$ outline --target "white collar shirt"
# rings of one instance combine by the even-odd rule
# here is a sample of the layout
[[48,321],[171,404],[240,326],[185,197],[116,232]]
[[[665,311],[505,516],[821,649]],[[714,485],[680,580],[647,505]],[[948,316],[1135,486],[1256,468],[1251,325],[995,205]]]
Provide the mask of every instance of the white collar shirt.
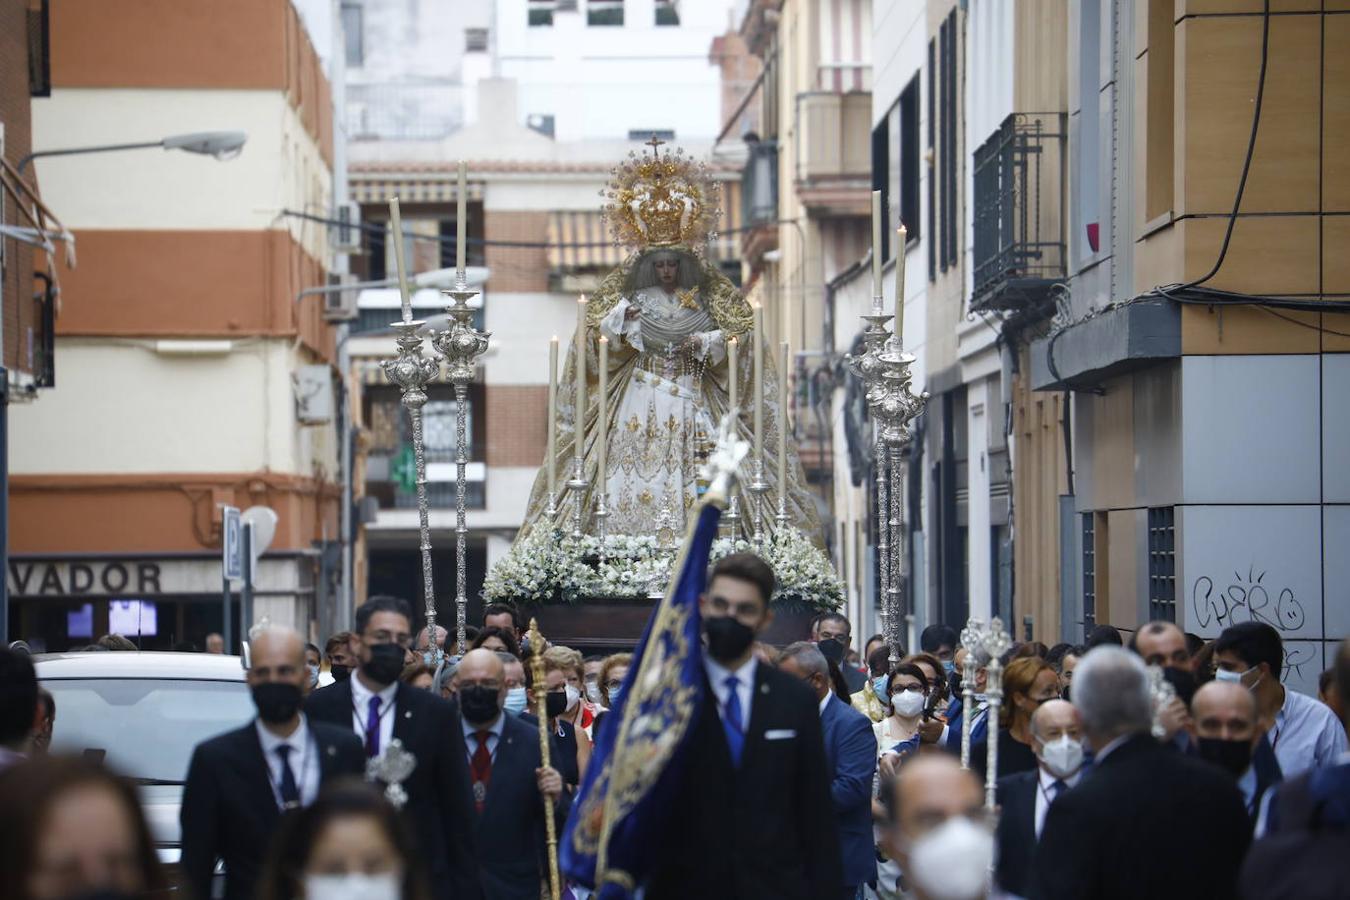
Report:
[[379,713],[379,754],[382,754],[392,740],[395,714],[393,708],[395,703],[398,683],[394,682],[376,693],[371,691],[360,678],[359,674],[354,672],[349,680],[351,686],[353,703],[353,723],[356,735],[364,742],[369,713],[370,699],[377,696],[380,700]]
[[1310,769],[1334,765],[1340,754],[1347,750],[1347,738],[1345,728],[1330,709],[1316,700],[1286,686],[1284,703],[1276,715],[1274,723],[1267,736],[1279,763],[1283,779],[1288,780]]
[[818,702],[818,709],[819,713],[822,717],[833,696],[833,691],[832,689],[825,694],[825,696]]
[[286,763],[290,768],[298,789],[302,806],[307,806],[314,802],[320,788],[320,761],[318,747],[309,730],[305,716],[301,713],[298,727],[289,735],[283,738],[269,731],[260,720],[255,720],[255,725],[268,771],[271,789],[279,808],[284,808],[281,791],[284,775],[282,758],[277,748],[285,746],[290,748]]
[[1069,777],[1061,779],[1046,770],[1042,767],[1038,767],[1038,779],[1034,813],[1034,826],[1036,838],[1040,837],[1048,810],[1054,797],[1053,784],[1057,781],[1061,781],[1069,788],[1075,787],[1083,777],[1081,768]]
[[705,672],[717,702],[719,716],[724,718],[729,692],[726,682],[728,677],[734,675],[738,680],[736,693],[741,707],[741,725],[743,732],[748,733],[754,689],[754,684],[758,661],[753,653],[746,662],[733,672],[720,665],[705,654],[704,659]]
[[496,720],[485,728],[480,725],[472,725],[465,719],[461,717],[461,721],[468,758],[471,762],[478,746],[477,733],[484,730],[488,731],[487,748],[490,756],[495,763],[495,757],[504,729],[504,724],[506,713],[502,712],[497,716]]

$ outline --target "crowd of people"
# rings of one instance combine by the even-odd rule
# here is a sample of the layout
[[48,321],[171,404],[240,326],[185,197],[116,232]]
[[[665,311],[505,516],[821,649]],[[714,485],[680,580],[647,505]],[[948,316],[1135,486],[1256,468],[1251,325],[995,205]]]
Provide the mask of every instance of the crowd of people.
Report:
[[[1284,651],[1278,631],[1257,621],[1233,625],[1207,643],[1166,622],[1148,622],[1125,641],[1115,628],[1097,627],[1084,645],[1017,643],[1000,662],[1001,704],[995,708],[988,664],[973,665],[969,766],[962,767],[964,651],[950,626],[929,626],[914,653],[898,653],[878,634],[855,649],[849,620],[834,612],[816,618],[809,638],[780,647],[759,640],[772,619],[773,570],[753,554],[736,554],[717,563],[701,600],[704,694],[640,889],[642,898],[1058,898],[1342,897],[1350,851],[1350,759],[1342,697],[1350,696],[1350,640],[1340,646],[1314,700],[1282,685]],[[183,779],[180,862],[163,868],[134,787],[94,759],[49,754],[57,709],[23,649],[0,649],[0,855],[6,896],[27,900],[155,896],[175,885],[183,897],[276,900],[537,900],[548,883],[547,817],[561,835],[581,788],[603,720],[620,701],[633,659],[628,653],[594,658],[560,645],[531,646],[517,608],[490,604],[465,653],[428,666],[432,644],[446,650],[446,629],[420,630],[406,601],[380,595],[357,609],[353,631],[332,635],[321,649],[287,627],[265,625],[251,632],[247,682],[257,714],[251,722],[198,744]],[[1161,704],[1148,666],[1159,667],[1175,698]],[[588,889],[564,881],[564,896],[582,900]]]

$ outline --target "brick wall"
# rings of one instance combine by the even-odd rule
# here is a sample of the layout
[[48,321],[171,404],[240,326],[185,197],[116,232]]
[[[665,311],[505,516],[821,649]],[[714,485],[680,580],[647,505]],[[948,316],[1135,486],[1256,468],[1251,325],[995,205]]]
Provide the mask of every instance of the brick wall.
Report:
[[489,244],[486,248],[486,263],[492,272],[487,288],[491,292],[548,292],[548,266],[545,245],[548,235],[548,211],[496,211],[488,209],[484,214],[485,237],[488,241],[526,242],[539,245],[530,247],[508,247]]
[[[29,87],[26,13],[29,5],[28,0],[0,0],[0,121],[4,126],[4,153],[6,160],[15,166],[31,149],[31,101]],[[26,334],[30,327],[35,327],[37,310],[31,299],[33,288],[34,251],[28,245],[12,240],[5,240],[3,245],[4,265],[0,294],[3,298],[3,360],[6,367],[23,371],[31,371]],[[11,197],[0,199],[6,224],[30,225],[19,213]]]
[[486,420],[487,431],[486,462],[489,466],[507,467],[538,466],[542,464],[547,438],[546,431],[547,385],[513,385],[497,386],[487,385],[485,390],[487,411]]

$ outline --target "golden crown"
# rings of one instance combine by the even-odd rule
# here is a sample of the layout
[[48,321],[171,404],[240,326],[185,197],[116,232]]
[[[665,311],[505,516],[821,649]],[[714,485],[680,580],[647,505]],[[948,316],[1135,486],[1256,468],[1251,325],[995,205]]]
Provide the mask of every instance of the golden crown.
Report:
[[653,148],[650,155],[632,152],[627,159],[613,170],[613,176],[604,194],[607,198],[604,212],[616,243],[643,248],[678,246],[698,248],[711,233],[719,214],[716,189],[704,165],[684,155],[682,149],[662,154],[659,149],[663,142],[654,137],[647,143]]

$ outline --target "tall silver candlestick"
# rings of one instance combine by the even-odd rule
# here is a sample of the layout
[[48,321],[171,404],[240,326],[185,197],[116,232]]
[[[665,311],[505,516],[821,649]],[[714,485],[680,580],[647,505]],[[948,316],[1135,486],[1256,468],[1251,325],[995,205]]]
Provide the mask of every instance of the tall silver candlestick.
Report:
[[490,333],[477,331],[473,325],[473,310],[467,303],[480,292],[468,288],[465,269],[460,268],[457,272],[455,289],[441,292],[452,300],[446,309],[450,327],[433,335],[432,343],[446,361],[449,379],[454,387],[456,402],[456,635],[457,654],[466,653],[467,571],[467,541],[466,490],[468,457],[466,428],[469,386],[474,378],[478,358],[488,349]]
[[962,768],[969,768],[971,740],[973,724],[975,683],[977,671],[981,663],[979,658],[983,644],[986,627],[982,619],[971,618],[960,634],[960,647],[966,651],[962,664],[962,722],[960,759]]
[[420,330],[425,323],[412,319],[411,290],[406,267],[399,202],[395,196],[389,202],[396,266],[401,299],[401,320],[390,326],[395,330],[398,355],[393,359],[383,361],[381,365],[389,380],[400,387],[402,404],[408,411],[412,428],[422,570],[425,619],[430,647],[435,650],[436,615],[424,454],[422,409],[427,401],[426,386],[439,372],[438,361],[423,356]]

